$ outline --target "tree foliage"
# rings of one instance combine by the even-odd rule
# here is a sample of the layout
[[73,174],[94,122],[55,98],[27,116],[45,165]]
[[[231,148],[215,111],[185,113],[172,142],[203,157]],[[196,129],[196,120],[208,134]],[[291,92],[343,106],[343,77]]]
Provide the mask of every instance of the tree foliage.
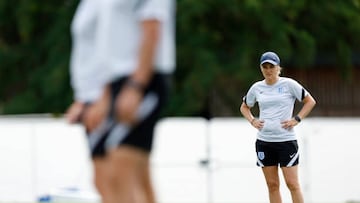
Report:
[[70,47],[69,27],[69,23],[73,15],[77,2],[75,1],[39,0],[23,0],[15,1],[5,0],[0,2],[0,89],[2,114],[26,113],[62,112],[71,99],[71,92],[69,84],[68,64]]
[[[360,37],[360,0],[348,0],[344,1],[332,0],[320,0],[316,1],[304,0],[293,1],[289,0],[208,0],[204,1],[178,0],[177,5],[177,67],[172,94],[166,113],[179,116],[204,115],[202,116],[233,115],[237,113],[241,98],[251,83],[261,78],[258,62],[261,53],[270,50],[277,52],[281,57],[283,65],[298,68],[315,68],[316,61],[324,59],[338,66],[345,79],[351,73],[354,55],[359,53]],[[21,0],[15,1],[1,0],[0,8],[0,112],[4,114],[25,113],[63,113],[72,100],[72,91],[69,84],[69,57],[71,45],[70,30],[70,23],[78,2],[74,0]]]
[[354,53],[359,53],[360,15],[359,1],[328,1],[322,0],[318,1],[302,0],[295,1],[285,0],[227,0],[223,1],[215,0],[207,0],[206,3],[199,1],[183,0],[178,3],[177,31],[178,37],[178,71],[175,93],[175,98],[172,107],[173,113],[179,115],[205,114],[207,116],[238,115],[238,109],[242,98],[251,83],[262,77],[258,67],[260,54],[269,50],[277,52],[281,57],[283,66],[290,66],[296,68],[316,68],[317,61],[321,60],[339,67],[345,77],[351,73],[352,65],[352,57]]

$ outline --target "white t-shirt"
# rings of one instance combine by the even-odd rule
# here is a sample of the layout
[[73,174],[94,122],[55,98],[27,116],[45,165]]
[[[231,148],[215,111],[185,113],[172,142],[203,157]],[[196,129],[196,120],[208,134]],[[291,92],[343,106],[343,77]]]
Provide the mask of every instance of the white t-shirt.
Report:
[[244,99],[246,106],[253,107],[256,102],[258,102],[259,108],[259,119],[264,121],[264,125],[262,129],[258,131],[257,135],[259,140],[270,142],[281,142],[285,141],[296,140],[294,129],[289,130],[282,128],[281,123],[283,121],[291,119],[292,117],[294,107],[295,99],[301,101],[309,94],[299,83],[292,79],[284,77],[280,77],[276,83],[272,85],[267,85],[264,80],[257,82],[252,85]]
[[81,0],[73,20],[71,29],[72,33],[73,41],[71,60],[70,64],[71,68],[71,80],[75,95],[75,99],[81,101],[95,101],[101,94],[104,86],[116,78],[131,74],[137,67],[141,33],[141,21],[149,19],[158,19],[161,23],[161,31],[153,65],[158,73],[173,73],[175,66],[175,33],[174,29],[175,8],[175,4],[174,0]]

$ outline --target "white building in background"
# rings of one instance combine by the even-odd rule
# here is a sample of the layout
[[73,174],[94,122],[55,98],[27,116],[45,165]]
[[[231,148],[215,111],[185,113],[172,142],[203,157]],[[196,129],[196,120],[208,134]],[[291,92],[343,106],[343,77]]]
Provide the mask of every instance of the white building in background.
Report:
[[[209,121],[201,118],[169,118],[161,120],[156,129],[156,137],[152,156],[153,174],[156,191],[160,203],[257,203],[268,202],[265,182],[260,168],[256,167],[256,156],[254,151],[256,132],[243,118],[216,118]],[[36,202],[39,197],[51,196],[63,200],[67,198],[84,202],[96,202],[98,197],[92,184],[92,170],[87,148],[86,139],[82,127],[78,125],[69,125],[62,119],[25,117],[27,118],[1,117],[0,122],[0,202]],[[359,148],[360,138],[360,118],[307,118],[296,128],[301,152],[300,163],[300,177],[306,201],[310,203],[343,203],[349,201],[360,201],[360,152]],[[284,192],[284,202],[292,202],[283,180],[281,188]]]

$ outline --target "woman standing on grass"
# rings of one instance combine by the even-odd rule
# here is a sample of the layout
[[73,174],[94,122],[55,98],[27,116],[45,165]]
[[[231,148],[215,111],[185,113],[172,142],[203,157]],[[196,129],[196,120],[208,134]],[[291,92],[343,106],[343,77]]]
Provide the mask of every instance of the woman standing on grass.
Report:
[[[281,70],[279,57],[273,52],[265,52],[260,59],[260,68],[263,75],[264,79],[253,84],[244,98],[240,110],[242,114],[258,131],[256,143],[257,161],[257,165],[261,167],[266,180],[269,194],[270,203],[281,203],[280,184],[278,170],[280,166],[287,186],[291,193],[293,203],[302,203],[304,202],[298,178],[298,171],[299,155],[297,139],[293,128],[301,122],[311,111],[316,103],[314,99],[307,90],[296,81],[290,78],[280,77]],[[301,110],[293,117],[294,104],[296,99],[303,103]],[[259,119],[255,118],[251,112],[251,109],[257,101],[259,105]]]

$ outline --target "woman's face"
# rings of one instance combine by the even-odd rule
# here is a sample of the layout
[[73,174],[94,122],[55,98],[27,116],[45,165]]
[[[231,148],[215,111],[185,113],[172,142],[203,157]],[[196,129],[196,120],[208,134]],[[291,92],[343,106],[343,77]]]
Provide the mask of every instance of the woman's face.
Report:
[[280,72],[280,66],[271,64],[272,63],[265,63],[261,65],[261,70],[263,75],[265,79],[270,80],[278,79],[276,78],[279,76]]

